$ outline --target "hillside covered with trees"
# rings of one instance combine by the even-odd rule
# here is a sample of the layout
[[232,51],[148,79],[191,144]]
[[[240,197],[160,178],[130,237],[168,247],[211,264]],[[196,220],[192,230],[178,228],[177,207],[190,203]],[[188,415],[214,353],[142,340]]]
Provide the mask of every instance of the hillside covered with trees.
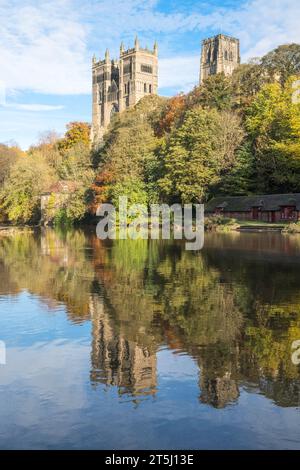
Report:
[[262,58],[253,60],[240,66],[230,78],[221,74],[209,77],[201,87],[197,87],[189,93],[167,98],[151,95],[143,99],[133,108],[115,117],[105,137],[101,148],[90,150],[89,125],[85,123],[69,123],[65,137],[60,138],[52,133],[45,135],[38,144],[24,153],[15,147],[0,145],[0,218],[17,224],[38,223],[40,219],[40,195],[58,181],[76,181],[76,187],[62,206],[57,207],[53,219],[57,222],[80,222],[93,215],[98,205],[106,201],[117,203],[119,195],[127,195],[130,202],[150,203],[157,202],[204,202],[216,195],[242,195],[264,193],[300,192],[300,102],[297,98],[297,81],[300,75],[300,45],[292,44],[279,47]]

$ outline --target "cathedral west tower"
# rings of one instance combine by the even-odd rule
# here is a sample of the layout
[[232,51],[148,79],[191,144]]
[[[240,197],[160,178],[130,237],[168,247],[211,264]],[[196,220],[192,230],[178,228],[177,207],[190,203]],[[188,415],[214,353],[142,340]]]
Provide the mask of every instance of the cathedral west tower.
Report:
[[93,87],[92,131],[91,133],[92,141],[95,145],[101,141],[114,113],[122,111],[137,104],[140,99],[149,94],[157,94],[158,84],[158,47],[156,41],[152,50],[140,47],[138,38],[136,37],[134,47],[125,50],[123,42],[120,47],[120,55],[117,61],[111,60],[110,55],[107,49],[104,60],[98,60],[94,56],[92,65]]

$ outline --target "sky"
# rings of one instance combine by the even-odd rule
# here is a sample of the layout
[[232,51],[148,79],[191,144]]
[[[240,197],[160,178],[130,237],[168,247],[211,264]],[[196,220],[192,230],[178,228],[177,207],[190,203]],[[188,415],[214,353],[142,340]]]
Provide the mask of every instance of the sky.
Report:
[[67,123],[74,120],[91,121],[91,59],[94,53],[103,59],[106,47],[110,49],[111,58],[117,58],[121,41],[132,47],[137,33],[142,47],[146,46],[152,47],[156,39],[159,46],[159,94],[166,96],[171,96],[181,91],[187,92],[198,82],[199,76],[201,41],[205,38],[220,33],[232,35],[240,39],[242,63],[253,57],[261,56],[281,44],[300,42],[300,0],[209,0],[37,0],[0,0],[0,142],[9,143],[15,142],[25,149],[37,142],[43,133],[54,130],[62,135]]

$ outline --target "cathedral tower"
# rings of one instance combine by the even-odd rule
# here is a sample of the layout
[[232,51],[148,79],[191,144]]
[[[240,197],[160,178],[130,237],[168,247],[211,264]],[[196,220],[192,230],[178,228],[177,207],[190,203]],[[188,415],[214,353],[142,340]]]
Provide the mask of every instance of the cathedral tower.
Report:
[[203,40],[202,45],[200,79],[200,84],[211,75],[214,75],[222,72],[226,75],[231,75],[236,67],[237,68],[240,63],[240,44],[238,39],[221,34],[220,34],[211,38]]
[[94,144],[100,143],[112,117],[115,112],[121,112],[127,108],[134,106],[140,99],[149,94],[157,94],[158,84],[158,47],[156,41],[153,50],[147,48],[141,48],[137,37],[136,36],[134,47],[125,50],[122,42],[120,48],[120,57],[118,61],[114,61],[110,60],[109,52],[107,49],[104,60],[97,61],[95,57],[93,59],[92,69],[93,79],[93,107],[92,130],[91,136]]

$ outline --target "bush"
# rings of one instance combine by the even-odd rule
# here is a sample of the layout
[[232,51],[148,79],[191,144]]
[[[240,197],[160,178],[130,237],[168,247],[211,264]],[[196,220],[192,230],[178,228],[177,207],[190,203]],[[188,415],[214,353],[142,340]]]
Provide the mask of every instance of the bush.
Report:
[[300,233],[300,222],[292,222],[294,223],[290,223],[283,229],[283,233],[287,233],[294,234]]
[[220,215],[213,215],[213,216],[206,218],[205,219],[205,230],[210,231],[226,232],[225,231],[235,230],[239,225],[235,219],[229,218],[224,217]]

